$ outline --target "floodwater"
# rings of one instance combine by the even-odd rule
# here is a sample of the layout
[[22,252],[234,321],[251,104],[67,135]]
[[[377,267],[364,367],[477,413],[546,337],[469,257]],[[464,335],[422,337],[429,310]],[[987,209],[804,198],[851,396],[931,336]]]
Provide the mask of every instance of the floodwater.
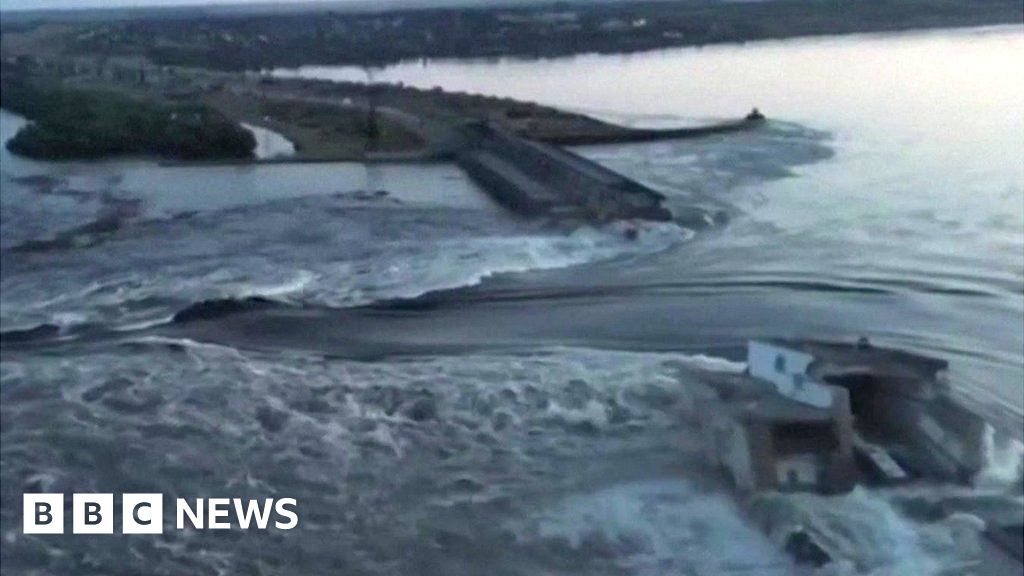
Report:
[[[647,226],[633,243],[619,229],[525,221],[505,214],[453,166],[324,164],[171,168],[134,160],[94,163],[37,163],[2,154],[0,319],[5,337],[1,367],[3,564],[18,573],[496,574],[801,574],[700,467],[687,416],[690,366],[738,371],[746,338],[767,336],[868,337],[949,359],[953,385],[976,402],[1001,432],[1019,431],[1024,403],[1024,147],[1024,80],[1010,72],[1024,59],[1023,28],[1006,28],[799,40],[541,61],[430,62],[399,65],[376,73],[378,79],[538,100],[637,125],[675,125],[738,116],[757,105],[773,120],[761,130],[697,140],[583,149],[584,154],[666,192],[671,207],[695,206],[729,217],[701,232],[670,223]],[[20,493],[27,491],[162,492],[170,497],[297,497],[301,525],[292,532],[202,534],[169,530],[156,539],[29,538],[19,533]],[[966,553],[949,521],[911,514],[923,495],[912,490],[859,490],[837,499],[780,496],[769,503],[830,534],[847,559],[839,574],[936,574],[961,564]],[[999,444],[983,490],[1018,511],[1017,448]],[[173,315],[208,299],[244,311],[200,322],[171,321]],[[342,79],[353,71],[311,67],[278,73]],[[3,112],[0,129],[6,141],[23,121]]]

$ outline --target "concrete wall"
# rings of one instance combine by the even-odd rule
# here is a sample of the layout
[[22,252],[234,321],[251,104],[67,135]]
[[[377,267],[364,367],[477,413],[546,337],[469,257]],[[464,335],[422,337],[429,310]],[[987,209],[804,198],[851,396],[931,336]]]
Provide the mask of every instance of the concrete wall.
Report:
[[770,422],[755,419],[746,424],[745,429],[750,458],[750,468],[754,481],[754,489],[759,490],[773,489],[777,487],[776,478],[776,452],[772,436],[772,427]]
[[949,480],[958,481],[967,480],[984,467],[984,446],[985,420],[975,414],[944,399],[929,402],[894,394],[877,394],[872,397],[870,408],[871,419],[891,438],[910,444],[920,453],[928,456],[922,463],[928,467],[917,471],[928,475],[947,476]]
[[456,157],[459,164],[501,203],[515,210],[529,214],[539,213],[552,208],[574,208],[600,221],[627,218],[637,218],[662,221],[671,219],[672,215],[662,204],[664,196],[636,182],[575,154],[557,147],[527,140],[488,125],[473,124],[463,127],[466,144]]
[[723,457],[724,463],[730,470],[737,488],[744,490],[754,490],[757,486],[752,467],[750,449],[746,432],[740,423],[734,422],[725,430],[726,445]]
[[731,414],[723,412],[725,407],[717,402],[709,401],[700,403],[702,412],[701,419],[704,452],[708,461],[712,466],[725,469],[729,474],[736,489],[743,491],[752,491],[760,488],[752,460],[752,450],[747,432],[742,422],[734,420]]

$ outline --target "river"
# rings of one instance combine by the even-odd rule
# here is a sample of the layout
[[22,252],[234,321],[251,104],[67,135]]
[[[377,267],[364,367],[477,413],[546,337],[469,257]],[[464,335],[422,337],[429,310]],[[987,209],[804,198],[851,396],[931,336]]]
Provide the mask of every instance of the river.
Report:
[[[651,336],[651,319],[678,320],[678,331],[695,336],[683,299],[702,309],[712,305],[731,338],[770,333],[797,336],[813,332],[872,335],[899,344],[956,356],[964,378],[1018,409],[1022,409],[1024,282],[1024,166],[1019,157],[1024,145],[1024,83],[1007,73],[1024,58],[1024,33],[1020,27],[813,39],[661,51],[623,56],[594,55],[543,61],[414,62],[375,71],[374,80],[534,100],[636,125],[683,125],[719,118],[737,117],[756,105],[771,117],[824,132],[822,143],[835,154],[827,162],[803,163],[820,157],[796,139],[724,149],[718,147],[758,137],[727,137],[704,142],[586,149],[584,154],[669,192],[709,191],[741,213],[726,234],[660,257],[643,271],[626,270],[628,288],[656,286],[659,294],[638,304],[650,317],[631,309],[607,324],[610,338],[638,338],[673,343],[673,327]],[[353,68],[307,67],[277,75],[358,80],[366,74]],[[700,287],[714,281],[715,295],[691,299],[686,286]],[[643,335],[632,335],[630,326],[642,326]]]
[[[698,204],[725,216],[721,225],[696,234],[671,223],[648,226],[633,243],[615,229],[524,221],[502,212],[453,166],[325,164],[171,168],[138,159],[95,163],[35,163],[2,153],[0,322],[7,337],[0,369],[5,504],[26,491],[149,491],[188,497],[241,492],[298,497],[302,534],[192,539],[172,532],[156,540],[51,539],[43,543],[5,532],[4,559],[26,572],[317,573],[800,574],[686,455],[694,446],[682,421],[688,365],[736,370],[747,338],[770,336],[858,337],[939,355],[951,361],[951,381],[1004,431],[1020,430],[1024,399],[1024,81],[1010,72],[1024,59],[1024,31],[1019,27],[806,39],[549,60],[407,63],[375,72],[375,79],[537,100],[634,125],[679,125],[741,115],[756,105],[772,119],[764,129],[697,140],[580,149],[581,153],[667,193],[670,207]],[[948,526],[912,520],[900,512],[906,493],[860,490],[839,499],[792,498],[786,504],[831,532],[851,559],[850,573],[936,574],[959,558]],[[267,298],[248,312],[200,323],[170,323],[170,316],[203,300],[240,303],[252,295]],[[352,69],[308,67],[277,75],[360,79]],[[3,112],[0,129],[6,141],[24,121]],[[4,526],[14,525],[12,506],[3,506]]]

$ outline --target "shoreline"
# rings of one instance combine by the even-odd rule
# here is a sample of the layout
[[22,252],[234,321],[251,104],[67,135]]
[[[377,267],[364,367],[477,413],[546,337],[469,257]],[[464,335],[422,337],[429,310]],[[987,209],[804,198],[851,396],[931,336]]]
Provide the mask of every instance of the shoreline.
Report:
[[[531,63],[580,58],[630,56],[680,50],[698,50],[717,47],[754,47],[798,41],[854,40],[858,38],[879,38],[949,32],[967,32],[982,33],[1018,29],[1024,33],[1024,21],[1015,20],[1011,21],[1004,20],[987,23],[976,23],[968,22],[937,25],[911,25],[907,27],[869,30],[811,33],[739,40],[725,40],[705,43],[679,44],[634,49],[598,50],[582,50],[550,55],[518,54],[503,54],[474,56],[410,57],[371,65],[366,69],[377,72],[404,65],[422,65],[428,67],[432,64],[461,63],[476,64],[507,63]],[[305,79],[310,80],[315,78],[301,75],[300,70],[312,68],[344,68],[363,69],[360,63],[308,63],[295,66],[281,66],[245,71],[256,76],[287,80]],[[335,80],[339,82],[365,83],[360,80]]]
[[[147,11],[115,10],[106,14],[5,12],[5,27],[14,43],[53,52],[63,47],[67,53],[142,57],[160,65],[189,66],[226,71],[249,71],[309,65],[350,65],[371,69],[410,60],[457,58],[550,58],[582,54],[628,54],[651,50],[809,37],[1017,24],[1024,20],[1024,7],[1014,0],[993,0],[981,3],[964,0],[928,0],[914,4],[882,3],[837,5],[799,0],[779,0],[771,3],[709,4],[674,1],[617,2],[566,5],[393,7],[371,12],[289,7],[268,14],[242,8],[229,13],[216,14],[190,7],[168,8],[165,14]],[[34,34],[33,28],[45,22],[62,22],[69,31]]]

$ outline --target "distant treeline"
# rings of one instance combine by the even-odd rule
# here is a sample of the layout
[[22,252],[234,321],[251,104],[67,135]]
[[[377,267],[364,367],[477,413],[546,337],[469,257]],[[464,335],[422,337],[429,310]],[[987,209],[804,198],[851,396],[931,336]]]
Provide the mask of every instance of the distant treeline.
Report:
[[83,91],[54,86],[40,86],[25,81],[5,79],[0,87],[0,106],[33,120],[9,141],[7,146],[12,152],[31,158],[56,160],[85,159],[123,155],[151,155],[184,160],[243,158],[251,157],[257,142],[252,134],[215,111],[200,105],[170,105],[137,100],[115,93]]
[[325,11],[267,15],[241,13],[217,17],[199,14],[95,24],[76,36],[71,50],[108,54],[141,54],[158,63],[233,70],[320,64],[373,65],[420,58],[513,56],[548,57],[591,52],[629,52],[659,48],[799,36],[1022,22],[1024,11],[1021,0],[859,0],[851,3],[832,0],[778,0],[758,2],[685,2],[552,3],[523,8],[455,8],[363,13]]

